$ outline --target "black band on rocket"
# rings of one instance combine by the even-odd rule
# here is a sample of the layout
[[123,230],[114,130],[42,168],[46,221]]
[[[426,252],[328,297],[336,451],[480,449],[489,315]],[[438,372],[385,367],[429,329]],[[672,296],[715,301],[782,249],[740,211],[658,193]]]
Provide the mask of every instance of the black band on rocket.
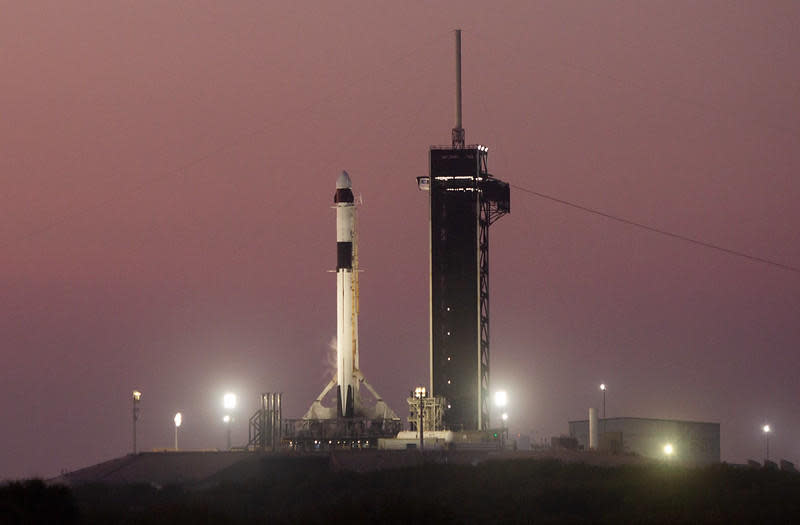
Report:
[[352,269],[352,242],[337,242],[337,270],[342,269]]
[[334,198],[334,203],[354,203],[354,197],[351,189],[347,188],[340,188],[336,190]]

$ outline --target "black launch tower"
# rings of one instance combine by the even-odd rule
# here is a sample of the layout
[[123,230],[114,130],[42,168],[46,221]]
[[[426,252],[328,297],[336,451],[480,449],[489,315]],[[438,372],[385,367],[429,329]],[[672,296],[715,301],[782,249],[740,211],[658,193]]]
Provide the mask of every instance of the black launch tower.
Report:
[[489,334],[489,227],[497,219],[510,212],[510,190],[508,184],[492,176],[487,168],[488,148],[481,145],[465,145],[461,117],[460,30],[456,30],[456,125],[452,133],[452,146],[431,146],[429,177],[417,177],[420,189],[429,190],[430,218],[430,380],[432,395],[447,398],[443,421],[450,430],[486,430],[489,426],[489,389],[490,353]]

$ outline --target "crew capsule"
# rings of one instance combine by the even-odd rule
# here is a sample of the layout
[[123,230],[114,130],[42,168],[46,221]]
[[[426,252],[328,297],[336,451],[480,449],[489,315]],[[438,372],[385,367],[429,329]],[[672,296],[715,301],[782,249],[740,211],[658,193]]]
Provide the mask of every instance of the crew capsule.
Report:
[[354,197],[352,191],[352,184],[349,175],[346,171],[343,170],[336,183],[336,192],[334,198],[334,203],[338,204],[341,203],[354,203]]

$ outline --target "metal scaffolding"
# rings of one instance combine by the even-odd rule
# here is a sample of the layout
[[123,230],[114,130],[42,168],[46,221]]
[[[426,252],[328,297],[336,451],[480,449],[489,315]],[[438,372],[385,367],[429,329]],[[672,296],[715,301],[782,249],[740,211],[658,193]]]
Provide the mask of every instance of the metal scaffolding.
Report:
[[249,420],[249,436],[247,449],[251,450],[268,451],[276,452],[280,446],[282,433],[282,414],[281,409],[282,393],[261,393],[261,405],[259,409]]

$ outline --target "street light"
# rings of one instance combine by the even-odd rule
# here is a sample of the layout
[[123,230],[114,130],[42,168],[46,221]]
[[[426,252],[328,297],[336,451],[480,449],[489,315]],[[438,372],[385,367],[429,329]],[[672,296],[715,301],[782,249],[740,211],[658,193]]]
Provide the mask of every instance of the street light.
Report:
[[[496,391],[494,397],[495,405],[502,410],[507,406],[508,402],[508,397],[506,391]],[[506,436],[507,430],[507,424],[508,414],[503,410],[501,415],[503,434],[503,438],[507,437]]]
[[[237,396],[233,393],[229,392],[224,394],[223,399],[223,406],[227,411],[231,411],[235,410],[237,403]],[[231,423],[233,422],[233,418],[230,414],[226,414],[223,419],[227,427],[227,449],[230,450],[231,448]]]
[[605,383],[600,383],[600,389],[602,392],[603,397],[602,408],[602,434],[605,435],[605,430],[606,408],[606,393],[607,387]]
[[237,402],[237,398],[236,394],[228,392],[223,397],[223,404],[224,408],[228,410],[232,410],[236,408]]
[[136,426],[139,415],[140,408],[138,406],[142,395],[141,392],[137,390],[133,390],[132,395],[132,400],[133,406],[132,410],[133,430],[133,453],[136,454],[137,452],[137,433]]
[[607,418],[606,417],[606,391],[607,387],[606,387],[605,383],[601,383],[600,386],[600,390],[602,391],[603,397],[603,419]]
[[227,428],[227,450],[231,449],[231,425],[232,418],[230,415],[226,414],[223,418],[223,422],[224,422]]
[[672,456],[674,453],[674,449],[672,443],[668,443],[664,445],[663,450],[664,454],[668,457]]
[[178,448],[178,429],[181,425],[182,421],[182,415],[179,411],[178,413],[176,413],[174,417],[175,433],[175,449],[177,452]]
[[506,406],[507,404],[507,393],[504,391],[498,391],[496,392],[495,393],[495,405],[498,407],[502,408]]
[[765,442],[765,461],[769,461],[769,436],[771,429],[769,424],[765,424],[762,428],[763,433]]
[[419,400],[418,409],[419,420],[418,424],[420,445],[419,446],[420,451],[424,451],[424,441],[423,437],[424,427],[423,429],[424,421],[424,403],[423,399],[427,397],[427,392],[425,386],[420,386],[415,389],[414,393],[415,397]]

